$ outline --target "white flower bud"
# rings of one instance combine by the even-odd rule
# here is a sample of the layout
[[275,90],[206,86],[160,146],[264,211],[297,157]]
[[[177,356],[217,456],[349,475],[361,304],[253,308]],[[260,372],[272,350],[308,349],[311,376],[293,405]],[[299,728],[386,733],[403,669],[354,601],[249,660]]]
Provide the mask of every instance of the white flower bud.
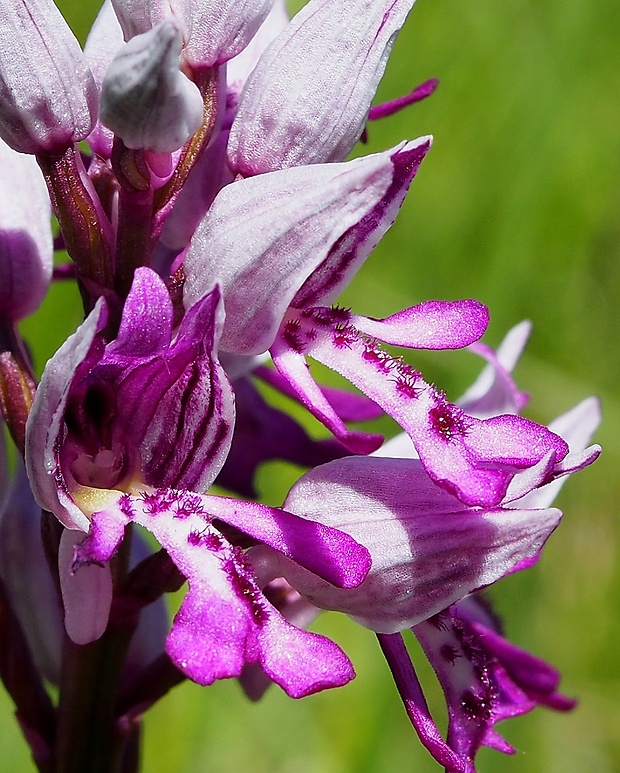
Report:
[[199,129],[203,116],[203,102],[199,89],[178,69],[183,36],[174,21],[166,21],[146,33],[132,38],[119,52],[112,62],[103,81],[101,100],[101,122],[121,138],[128,148],[150,150],[163,153],[177,150]]

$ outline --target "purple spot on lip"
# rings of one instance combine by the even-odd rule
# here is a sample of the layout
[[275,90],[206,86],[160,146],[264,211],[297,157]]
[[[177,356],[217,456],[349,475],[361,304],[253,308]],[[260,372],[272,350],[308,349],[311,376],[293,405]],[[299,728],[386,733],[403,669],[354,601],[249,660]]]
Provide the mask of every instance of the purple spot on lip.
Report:
[[488,720],[492,714],[492,710],[490,701],[484,697],[478,696],[470,690],[466,690],[461,699],[461,705],[467,718],[471,720],[479,719]]
[[124,515],[130,518],[132,518],[134,514],[134,511],[130,495],[128,494],[123,494],[119,500],[119,508]]
[[398,361],[387,352],[382,349],[378,342],[374,339],[367,339],[364,345],[364,349],[362,353],[362,359],[376,366],[380,372],[387,374],[391,372],[397,365]]
[[396,387],[400,394],[411,399],[417,399],[422,391],[422,388],[418,384],[420,380],[420,375],[415,369],[408,365],[402,364],[398,369],[396,381]]
[[336,348],[340,349],[347,348],[351,348],[354,343],[358,340],[359,335],[357,329],[347,324],[339,324],[334,328],[333,341]]
[[465,425],[455,407],[440,403],[429,411],[429,417],[432,427],[438,435],[448,442],[456,436],[461,436],[465,434]]
[[441,657],[452,665],[454,665],[456,661],[460,656],[457,648],[450,644],[445,643],[440,650]]
[[188,535],[187,540],[190,545],[197,546],[204,544],[205,536],[204,532],[195,531],[191,531]]
[[287,320],[284,326],[282,333],[282,336],[286,343],[296,352],[300,354],[304,352],[305,346],[302,337],[302,327],[301,322],[297,319]]

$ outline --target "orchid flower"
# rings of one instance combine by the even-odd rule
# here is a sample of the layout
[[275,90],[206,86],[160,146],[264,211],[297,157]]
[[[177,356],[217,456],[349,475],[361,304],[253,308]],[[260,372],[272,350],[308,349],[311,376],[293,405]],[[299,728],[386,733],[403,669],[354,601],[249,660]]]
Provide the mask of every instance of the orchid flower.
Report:
[[[47,366],[29,419],[26,458],[34,493],[41,505],[61,518],[67,528],[60,543],[59,566],[67,632],[76,643],[84,644],[104,634],[114,590],[110,564],[130,522],[152,531],[191,586],[168,637],[167,652],[180,670],[201,684],[240,674],[245,664],[257,661],[291,694],[296,696],[348,681],[353,674],[347,657],[329,640],[289,627],[263,596],[242,553],[213,523],[214,518],[307,564],[336,583],[357,584],[368,570],[367,551],[345,535],[315,526],[277,509],[190,492],[206,490],[220,469],[228,449],[234,415],[232,390],[215,354],[221,323],[221,308],[217,291],[203,299],[184,319],[175,337],[171,340],[172,304],[163,282],[150,269],[138,269],[115,339],[106,342],[107,310],[103,300]],[[278,638],[285,635],[292,647],[285,658],[278,658]],[[297,650],[301,663],[291,667],[290,653]]]

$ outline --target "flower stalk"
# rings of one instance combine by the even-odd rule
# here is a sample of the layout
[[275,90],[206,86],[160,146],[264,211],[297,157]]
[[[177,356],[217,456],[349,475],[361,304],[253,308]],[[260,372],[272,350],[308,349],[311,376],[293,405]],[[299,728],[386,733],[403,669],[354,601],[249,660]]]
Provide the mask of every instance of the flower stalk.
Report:
[[96,773],[124,773],[127,769],[125,762],[126,755],[134,756],[131,747],[134,733],[140,732],[133,724],[124,727],[119,724],[115,715],[118,685],[131,634],[125,630],[111,628],[98,640],[85,645],[76,645],[68,639],[65,643],[58,710],[58,720],[55,773],[76,773],[89,769]]

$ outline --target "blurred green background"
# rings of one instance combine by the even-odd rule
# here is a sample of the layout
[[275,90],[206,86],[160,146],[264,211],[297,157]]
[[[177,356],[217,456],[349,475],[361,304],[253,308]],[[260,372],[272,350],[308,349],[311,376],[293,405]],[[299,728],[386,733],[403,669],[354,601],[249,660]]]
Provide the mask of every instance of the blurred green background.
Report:
[[[579,707],[570,715],[557,715],[542,709],[499,727],[519,751],[513,758],[490,751],[480,754],[479,773],[612,773],[620,770],[619,529],[617,520],[620,411],[617,383],[620,360],[618,309],[620,298],[620,131],[620,5],[577,0],[517,0],[511,3],[420,0],[398,40],[376,101],[394,98],[428,77],[440,77],[441,86],[432,99],[370,127],[370,152],[431,132],[436,139],[397,221],[344,298],[358,313],[385,315],[424,299],[474,297],[489,305],[493,318],[486,340],[496,345],[508,328],[524,318],[534,321],[534,335],[516,374],[521,387],[532,393],[528,416],[546,422],[592,393],[601,396],[605,421],[597,436],[605,451],[596,466],[571,480],[560,496],[565,519],[537,568],[504,581],[492,592],[512,639],[561,668],[564,692],[579,697]],[[295,702],[273,688],[259,705],[249,704],[233,681],[205,688],[185,683],[146,716],[145,773],[369,773],[397,770],[431,773],[440,769],[421,748],[407,720],[373,635],[338,616],[325,614],[314,628],[335,638],[351,656],[359,676],[350,686]],[[41,366],[79,321],[77,298],[56,286],[37,317],[23,325]],[[469,353],[440,353],[416,358],[427,375],[456,399],[481,367]],[[3,694],[0,770],[34,771]],[[99,4],[91,0],[57,0],[77,35],[83,41]],[[275,464],[260,475],[266,500],[275,504],[297,471]],[[427,668],[420,667],[435,709],[442,717],[442,700]]]

